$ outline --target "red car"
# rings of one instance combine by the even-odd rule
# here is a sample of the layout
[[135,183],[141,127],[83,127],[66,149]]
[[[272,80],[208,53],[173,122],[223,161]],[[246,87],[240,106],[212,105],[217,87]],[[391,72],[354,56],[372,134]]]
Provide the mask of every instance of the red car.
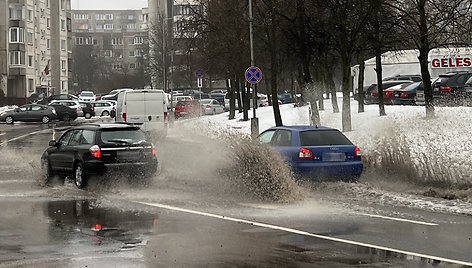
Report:
[[175,118],[199,116],[200,114],[200,106],[197,100],[190,101],[186,100],[188,101],[180,101],[176,104],[174,112]]

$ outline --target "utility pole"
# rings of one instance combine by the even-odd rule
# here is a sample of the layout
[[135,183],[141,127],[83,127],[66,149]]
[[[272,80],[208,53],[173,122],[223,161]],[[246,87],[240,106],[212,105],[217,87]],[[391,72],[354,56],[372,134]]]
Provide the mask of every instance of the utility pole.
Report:
[[[251,136],[254,140],[259,134],[259,124],[257,116],[256,118],[257,98],[257,86],[254,86],[254,87],[250,84],[253,89],[252,88],[253,108],[253,118],[251,118]],[[249,0],[249,19],[250,41],[250,47],[251,67],[254,66],[254,46],[253,41],[254,43],[253,30],[253,22],[254,20],[253,15],[252,4],[252,0]]]

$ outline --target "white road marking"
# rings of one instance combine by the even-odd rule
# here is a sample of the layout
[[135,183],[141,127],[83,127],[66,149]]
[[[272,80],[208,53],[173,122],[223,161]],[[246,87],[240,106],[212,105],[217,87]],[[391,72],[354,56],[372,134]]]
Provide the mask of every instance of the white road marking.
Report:
[[393,217],[384,216],[372,214],[367,214],[361,213],[360,215],[376,218],[386,219],[396,221],[411,223],[416,224],[431,226],[438,226],[438,224],[425,222],[413,220],[406,219]]
[[48,131],[52,131],[49,129],[45,130],[42,130],[33,132],[23,135],[10,139],[1,143],[0,142],[0,146],[3,146],[10,142],[21,139],[25,138],[29,136],[37,134]]
[[23,180],[0,180],[0,184],[18,183],[30,183],[33,181]]
[[0,136],[2,136],[6,134],[7,133],[0,133]]
[[321,235],[300,230],[280,226],[269,224],[252,221],[230,217],[204,212],[181,208],[162,204],[135,201],[136,203],[148,206],[187,213],[234,222],[247,224],[251,225],[295,234],[336,242],[365,247],[374,248],[380,250],[388,251],[423,258],[461,265],[472,266],[472,262],[450,259],[442,257],[412,252],[388,247],[365,243]]

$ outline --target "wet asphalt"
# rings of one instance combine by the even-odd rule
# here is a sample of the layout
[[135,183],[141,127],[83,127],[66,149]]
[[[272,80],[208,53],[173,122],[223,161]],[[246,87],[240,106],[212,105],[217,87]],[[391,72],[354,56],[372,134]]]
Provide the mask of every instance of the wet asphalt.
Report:
[[[0,124],[0,267],[386,267],[463,267],[472,261],[472,217],[465,215],[454,215],[424,211],[403,207],[370,205],[364,199],[355,204],[337,204],[321,193],[309,193],[300,201],[289,203],[271,203],[248,199],[232,192],[225,183],[208,178],[212,173],[209,167],[222,164],[217,157],[204,157],[218,152],[205,141],[199,142],[197,136],[185,137],[176,129],[170,131],[168,139],[158,145],[163,170],[150,187],[125,183],[107,183],[105,188],[98,179],[87,191],[78,190],[69,182],[45,186],[39,171],[39,158],[50,140],[58,137],[67,126],[49,126],[37,124],[19,124],[12,126]],[[376,217],[379,215],[412,220],[408,222]],[[14,140],[31,132],[37,133]]]

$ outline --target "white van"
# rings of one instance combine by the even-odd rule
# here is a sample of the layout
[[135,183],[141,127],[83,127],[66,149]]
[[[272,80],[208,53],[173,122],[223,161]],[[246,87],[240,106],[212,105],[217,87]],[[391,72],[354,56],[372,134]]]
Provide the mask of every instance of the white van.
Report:
[[168,101],[167,94],[162,90],[137,90],[120,92],[117,99],[115,122],[125,122],[140,125],[144,131],[155,132],[161,138],[167,136],[167,117]]

